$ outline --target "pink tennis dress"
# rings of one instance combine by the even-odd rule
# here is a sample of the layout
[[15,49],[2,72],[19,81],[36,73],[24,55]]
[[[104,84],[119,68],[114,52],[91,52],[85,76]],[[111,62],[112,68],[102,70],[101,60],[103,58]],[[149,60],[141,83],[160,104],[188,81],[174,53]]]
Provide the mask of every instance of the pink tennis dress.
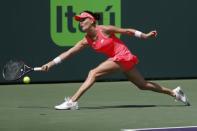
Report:
[[105,36],[102,32],[102,30],[100,26],[97,26],[96,28],[97,34],[97,38],[95,41],[91,39],[91,38],[86,35],[86,38],[89,45],[97,52],[105,54],[105,55],[110,58],[107,60],[111,60],[116,62],[120,64],[121,68],[125,71],[131,70],[138,62],[138,60],[137,56],[133,55],[122,41],[116,37],[114,33],[109,37]]

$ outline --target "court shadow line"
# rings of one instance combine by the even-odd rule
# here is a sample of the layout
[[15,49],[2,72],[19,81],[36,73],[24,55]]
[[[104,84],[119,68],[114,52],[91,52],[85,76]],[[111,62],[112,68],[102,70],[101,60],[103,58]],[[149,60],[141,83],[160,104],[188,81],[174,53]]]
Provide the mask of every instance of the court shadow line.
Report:
[[113,109],[118,108],[116,109],[121,108],[125,109],[128,108],[144,108],[159,107],[185,107],[185,105],[115,105],[111,106],[98,106],[94,107],[96,106],[92,107],[80,107],[80,110],[83,109],[81,110],[86,109],[108,109],[115,108]]
[[[78,108],[81,110],[91,109],[89,110],[94,109],[118,109],[123,108],[121,109],[134,108],[151,108],[155,107],[153,108],[160,107],[168,107],[166,108],[173,107],[185,107],[185,105],[113,105],[109,106],[99,106],[85,107],[86,106]],[[53,107],[41,106],[19,106],[16,108],[27,109],[54,109]]]
[[16,108],[27,109],[52,109],[52,107],[42,106],[19,106]]

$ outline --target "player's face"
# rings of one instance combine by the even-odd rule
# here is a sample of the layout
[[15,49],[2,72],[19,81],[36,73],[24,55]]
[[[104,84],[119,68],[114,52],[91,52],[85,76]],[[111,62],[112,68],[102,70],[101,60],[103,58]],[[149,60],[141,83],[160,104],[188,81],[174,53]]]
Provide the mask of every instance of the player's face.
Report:
[[88,18],[84,18],[80,20],[80,25],[83,31],[87,31],[92,25],[93,23],[92,19]]

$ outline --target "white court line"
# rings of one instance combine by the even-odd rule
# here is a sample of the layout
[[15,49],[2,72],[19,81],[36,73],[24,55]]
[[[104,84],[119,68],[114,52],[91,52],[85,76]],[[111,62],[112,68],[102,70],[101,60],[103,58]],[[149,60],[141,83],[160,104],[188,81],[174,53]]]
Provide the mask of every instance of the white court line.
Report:
[[143,131],[147,130],[151,130],[164,129],[170,129],[183,128],[197,128],[197,126],[183,126],[181,127],[169,127],[155,128],[143,128],[139,129],[141,128],[137,129],[121,129],[121,131],[142,131],[145,130]]

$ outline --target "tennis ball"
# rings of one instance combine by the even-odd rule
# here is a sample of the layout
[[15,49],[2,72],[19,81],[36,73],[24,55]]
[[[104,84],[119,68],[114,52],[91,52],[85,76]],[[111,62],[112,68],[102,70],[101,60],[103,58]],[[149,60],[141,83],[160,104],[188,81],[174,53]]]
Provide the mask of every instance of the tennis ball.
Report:
[[27,84],[30,83],[31,80],[29,76],[25,76],[23,79],[23,83]]

